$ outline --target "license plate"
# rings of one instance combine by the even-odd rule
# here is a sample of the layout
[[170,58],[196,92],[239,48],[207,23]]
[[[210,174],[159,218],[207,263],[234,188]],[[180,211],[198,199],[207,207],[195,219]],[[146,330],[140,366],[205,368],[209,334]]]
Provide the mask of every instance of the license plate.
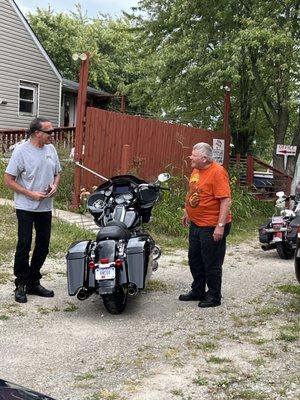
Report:
[[111,263],[109,264],[103,264],[99,265],[99,267],[95,269],[95,279],[98,280],[102,280],[115,279],[115,267],[110,265],[112,264]]
[[279,224],[283,222],[283,218],[280,216],[275,216],[273,217],[272,218],[272,223]]

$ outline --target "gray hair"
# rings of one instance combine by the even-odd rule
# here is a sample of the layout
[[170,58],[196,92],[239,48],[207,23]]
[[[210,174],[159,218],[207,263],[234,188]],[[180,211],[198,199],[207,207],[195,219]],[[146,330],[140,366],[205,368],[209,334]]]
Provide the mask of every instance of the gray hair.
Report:
[[203,142],[199,142],[193,146],[193,149],[196,150],[207,158],[208,161],[211,162],[213,161],[213,156],[212,147],[207,143]]

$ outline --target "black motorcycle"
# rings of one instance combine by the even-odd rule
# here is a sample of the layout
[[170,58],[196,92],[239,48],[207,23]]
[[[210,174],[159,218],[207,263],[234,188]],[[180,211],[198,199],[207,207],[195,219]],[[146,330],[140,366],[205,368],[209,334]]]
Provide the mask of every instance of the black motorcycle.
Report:
[[143,224],[150,221],[152,208],[159,198],[162,190],[170,190],[161,187],[161,183],[166,181],[171,177],[167,172],[159,175],[158,180],[154,183],[149,183],[131,175],[122,175],[113,177],[98,187],[94,193],[90,195],[87,201],[87,208],[94,218],[95,222],[100,228],[95,240],[81,241],[72,244],[67,254],[67,265],[68,291],[70,296],[77,295],[78,300],[86,300],[91,294],[96,293],[100,295],[107,311],[113,314],[119,314],[125,309],[128,296],[136,296],[140,290],[145,289],[151,273],[158,268],[158,262],[161,252],[151,236],[143,230]]
[[[287,196],[281,191],[276,193],[277,198],[275,206],[275,212],[271,219],[270,219],[263,225],[259,229],[259,240],[262,245],[261,248],[265,251],[275,249],[281,259],[289,259],[293,258],[296,246],[297,237],[297,233],[300,227],[300,209],[299,194]],[[287,205],[287,204],[291,200],[295,203],[291,210]]]

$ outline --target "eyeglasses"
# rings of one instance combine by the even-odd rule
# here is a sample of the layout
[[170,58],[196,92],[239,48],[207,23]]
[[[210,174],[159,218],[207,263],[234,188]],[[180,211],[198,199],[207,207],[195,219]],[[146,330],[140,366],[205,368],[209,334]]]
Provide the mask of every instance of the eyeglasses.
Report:
[[54,133],[54,129],[46,131],[46,130],[39,129],[38,131],[45,133],[49,135],[52,135]]

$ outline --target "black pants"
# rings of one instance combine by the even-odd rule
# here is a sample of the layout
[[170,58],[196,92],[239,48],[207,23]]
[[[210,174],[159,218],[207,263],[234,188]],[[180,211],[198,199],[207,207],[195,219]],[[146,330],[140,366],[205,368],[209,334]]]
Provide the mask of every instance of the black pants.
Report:
[[226,236],[229,234],[231,225],[230,223],[225,225],[223,238],[219,241],[214,241],[213,234],[215,227],[200,227],[191,222],[189,236],[189,265],[193,277],[192,290],[200,295],[204,295],[207,286],[209,295],[213,297],[218,302],[221,298],[222,270],[222,265],[224,260],[226,249]]
[[[41,277],[40,270],[44,262],[49,251],[49,246],[51,231],[51,223],[52,215],[51,211],[47,212],[35,212],[20,210],[16,210],[18,222],[18,240],[15,257],[14,269],[14,273],[16,277],[15,282],[16,286],[23,284],[34,286],[38,284]],[[34,226],[36,234],[35,243],[30,263],[29,260],[29,254],[31,249],[33,226]]]

